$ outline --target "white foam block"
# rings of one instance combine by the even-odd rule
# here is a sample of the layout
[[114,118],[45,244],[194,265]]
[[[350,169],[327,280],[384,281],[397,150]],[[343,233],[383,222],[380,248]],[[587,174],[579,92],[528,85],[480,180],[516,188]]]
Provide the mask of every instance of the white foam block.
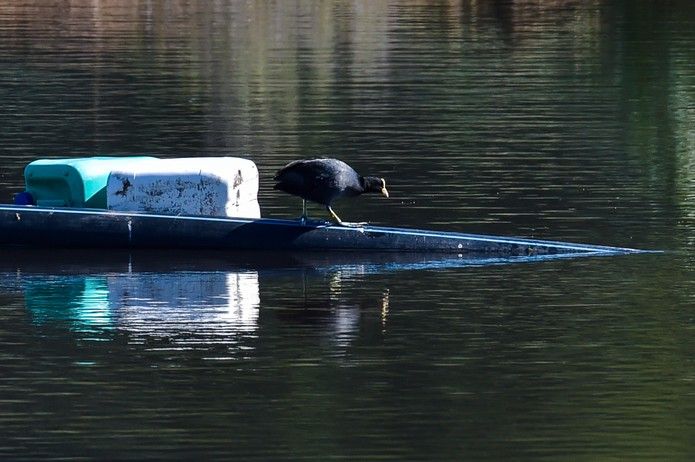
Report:
[[138,211],[174,215],[196,215],[226,217],[260,218],[260,207],[257,200],[259,177],[256,165],[250,160],[232,157],[203,157],[199,158],[154,159],[150,162],[142,162],[112,171],[109,176],[107,184],[107,208],[116,211]]

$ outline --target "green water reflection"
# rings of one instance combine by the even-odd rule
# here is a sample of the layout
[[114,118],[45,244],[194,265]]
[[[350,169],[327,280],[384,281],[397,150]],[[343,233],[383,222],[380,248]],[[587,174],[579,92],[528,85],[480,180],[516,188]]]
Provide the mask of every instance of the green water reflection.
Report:
[[109,292],[106,279],[98,277],[79,277],[71,279],[53,282],[49,280],[28,281],[25,287],[25,297],[28,309],[31,313],[35,323],[40,324],[61,321],[69,321],[78,330],[94,328],[103,329],[112,328],[114,324],[108,298]]

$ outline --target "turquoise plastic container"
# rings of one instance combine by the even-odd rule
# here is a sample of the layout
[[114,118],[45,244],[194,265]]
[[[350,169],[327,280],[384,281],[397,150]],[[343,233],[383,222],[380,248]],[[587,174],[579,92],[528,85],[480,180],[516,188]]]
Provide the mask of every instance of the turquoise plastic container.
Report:
[[134,163],[149,162],[157,158],[146,156],[129,156],[127,157],[98,157],[63,159],[42,159],[32,162],[25,167],[24,174],[26,191],[32,195],[36,205],[44,206],[94,208],[106,208],[106,187],[109,174],[112,170],[121,169]]

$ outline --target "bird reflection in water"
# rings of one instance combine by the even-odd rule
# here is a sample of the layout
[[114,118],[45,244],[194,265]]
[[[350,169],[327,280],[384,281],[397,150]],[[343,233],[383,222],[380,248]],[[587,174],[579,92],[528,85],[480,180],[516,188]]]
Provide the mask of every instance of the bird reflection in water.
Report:
[[[264,292],[268,294],[267,303],[263,303],[262,316],[281,321],[281,325],[288,329],[294,326],[300,329],[315,328],[336,347],[343,349],[349,346],[365,326],[366,319],[376,320],[377,316],[381,319],[381,325],[385,326],[388,309],[388,290],[373,291],[365,287],[364,280],[372,272],[367,266],[357,264],[353,265],[341,265],[330,269],[305,267],[282,274],[274,274],[272,285],[276,290]],[[266,287],[271,285],[270,278],[262,277],[262,282],[267,282]]]
[[381,313],[382,333],[386,333],[386,324],[389,311],[389,290],[385,288],[381,301]]

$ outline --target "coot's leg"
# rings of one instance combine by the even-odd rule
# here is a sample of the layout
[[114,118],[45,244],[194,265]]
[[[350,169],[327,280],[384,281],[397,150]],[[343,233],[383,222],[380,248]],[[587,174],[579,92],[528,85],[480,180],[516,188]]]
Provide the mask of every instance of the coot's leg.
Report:
[[326,206],[326,207],[329,212],[339,225],[347,227],[359,227],[363,226],[367,224],[366,222],[355,223],[347,222],[343,222],[338,216],[332,209],[331,206]]
[[342,225],[343,224],[342,220],[339,217],[332,209],[330,205],[326,206],[326,208],[327,210],[336,221],[337,223]]
[[302,225],[306,223],[308,220],[307,212],[306,201],[305,199],[302,199],[302,214],[300,218],[300,222]]

